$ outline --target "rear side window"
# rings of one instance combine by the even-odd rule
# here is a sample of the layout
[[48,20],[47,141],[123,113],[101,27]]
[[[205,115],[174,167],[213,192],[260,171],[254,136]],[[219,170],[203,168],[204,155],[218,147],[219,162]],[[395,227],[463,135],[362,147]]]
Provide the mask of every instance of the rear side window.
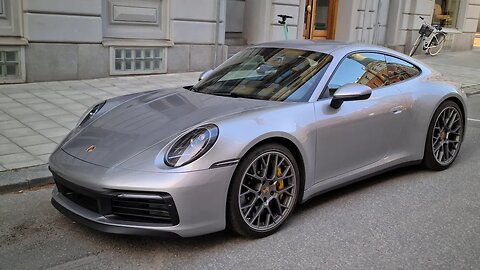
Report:
[[418,68],[411,64],[405,61],[395,57],[389,56],[387,55],[386,57],[388,73],[389,79],[389,83],[391,84],[405,80],[416,76],[420,74],[420,70]]
[[366,85],[373,89],[388,85],[388,79],[385,55],[376,53],[355,53],[342,60],[342,61],[338,67],[328,85],[329,93],[331,97],[337,89],[346,84],[351,83],[356,83]]

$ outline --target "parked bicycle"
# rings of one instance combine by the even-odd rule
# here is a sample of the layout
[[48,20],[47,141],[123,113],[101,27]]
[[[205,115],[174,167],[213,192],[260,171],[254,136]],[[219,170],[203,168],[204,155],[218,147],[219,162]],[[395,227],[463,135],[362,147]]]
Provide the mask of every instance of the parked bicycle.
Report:
[[442,26],[438,25],[433,26],[427,23],[423,17],[419,16],[423,22],[422,26],[419,31],[419,35],[416,40],[410,52],[409,56],[413,56],[413,55],[421,43],[423,44],[422,48],[425,52],[427,54],[431,56],[435,56],[440,52],[444,45],[446,38],[446,33],[442,31]]

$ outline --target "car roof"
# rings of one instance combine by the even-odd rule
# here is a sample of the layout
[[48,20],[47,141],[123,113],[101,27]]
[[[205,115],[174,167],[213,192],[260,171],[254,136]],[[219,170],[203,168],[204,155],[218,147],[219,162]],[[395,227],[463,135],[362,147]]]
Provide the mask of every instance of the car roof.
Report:
[[371,44],[339,41],[331,40],[308,40],[301,39],[297,40],[289,40],[277,41],[262,43],[252,47],[263,47],[286,48],[297,49],[320,52],[342,57],[342,56],[355,51],[373,51],[392,55],[421,67],[422,69],[428,67],[417,60],[399,52],[385,47]]
[[325,53],[330,53],[339,49],[345,49],[353,51],[358,50],[370,50],[381,51],[385,52],[390,50],[384,47],[379,46],[370,44],[349,42],[330,40],[306,40],[301,39],[297,40],[288,40],[268,42],[259,44],[253,47],[272,47],[285,48],[300,49],[320,52]]
[[337,49],[353,44],[353,43],[329,40],[316,41],[312,40],[286,40],[282,41],[276,41],[263,43],[253,46],[256,47],[272,47],[285,48],[300,49],[312,51],[316,51],[324,53],[329,53]]

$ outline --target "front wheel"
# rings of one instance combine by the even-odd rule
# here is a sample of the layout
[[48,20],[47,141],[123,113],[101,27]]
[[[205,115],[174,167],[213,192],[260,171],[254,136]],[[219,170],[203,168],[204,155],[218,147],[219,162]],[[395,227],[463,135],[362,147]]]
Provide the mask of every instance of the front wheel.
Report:
[[229,191],[227,202],[227,224],[230,229],[244,236],[258,238],[268,236],[278,230],[294,209],[298,198],[299,190],[299,171],[297,163],[291,152],[284,146],[277,144],[266,144],[258,147],[246,154],[239,164],[234,174]]
[[419,35],[413,45],[413,46],[410,51],[409,56],[413,56],[419,46],[422,39],[422,38],[421,34],[420,37]]
[[436,111],[430,124],[427,136],[424,157],[424,165],[428,168],[434,170],[443,170],[449,167],[453,163],[459,152],[463,137],[464,127],[464,119],[461,111],[458,105],[452,101],[443,102]]
[[430,56],[434,56],[438,54],[442,49],[444,45],[446,37],[445,34],[441,33],[437,33],[439,34],[434,35],[431,40],[428,46],[427,52]]

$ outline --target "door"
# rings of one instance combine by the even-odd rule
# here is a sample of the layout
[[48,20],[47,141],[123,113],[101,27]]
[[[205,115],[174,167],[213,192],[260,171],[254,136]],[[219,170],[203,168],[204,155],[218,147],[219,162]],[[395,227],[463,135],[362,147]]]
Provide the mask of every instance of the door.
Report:
[[[319,123],[317,127],[316,176],[317,181],[326,180],[378,162],[382,163],[389,159],[392,152],[392,145],[402,133],[401,129],[405,120],[401,110],[404,99],[395,85],[388,85],[388,76],[385,56],[381,54],[369,53],[354,53],[342,61],[328,84],[328,97],[324,97],[315,103],[315,112]],[[334,109],[329,106],[331,97],[338,88],[348,83],[357,83],[367,85],[372,88],[372,96],[366,100],[352,101],[345,101],[339,109]]]
[[328,39],[334,39],[335,37],[336,18],[338,5],[338,0],[307,0],[306,2],[304,22],[304,33],[303,35],[305,39],[321,40]]

